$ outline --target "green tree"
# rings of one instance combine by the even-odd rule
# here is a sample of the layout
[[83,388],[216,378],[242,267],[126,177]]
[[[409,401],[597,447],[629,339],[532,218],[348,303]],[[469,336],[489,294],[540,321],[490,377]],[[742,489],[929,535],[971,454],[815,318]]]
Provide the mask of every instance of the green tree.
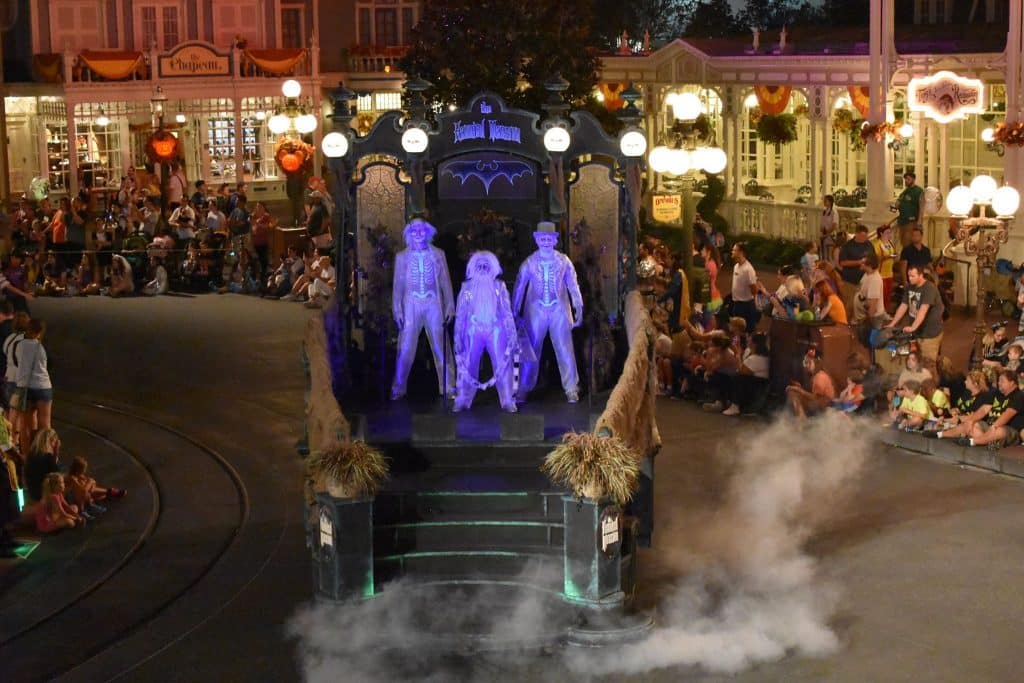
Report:
[[698,4],[697,0],[594,0],[593,17],[600,17],[600,24],[594,27],[599,46],[607,50],[614,48],[622,31],[627,30],[631,42],[642,42],[645,33],[649,33],[652,48],[656,48],[682,35],[690,17]]
[[706,38],[727,37],[741,32],[745,29],[738,24],[728,0],[701,0],[694,8],[684,32],[687,37]]
[[537,111],[547,95],[542,84],[557,71],[570,83],[565,95],[570,102],[579,103],[589,96],[595,85],[600,62],[592,37],[592,5],[564,3],[557,0],[434,0],[424,4],[424,13],[419,24],[413,29],[413,45],[399,66],[406,73],[419,75],[435,85],[425,94],[434,103],[443,105],[464,103],[480,90],[493,90],[511,105]]

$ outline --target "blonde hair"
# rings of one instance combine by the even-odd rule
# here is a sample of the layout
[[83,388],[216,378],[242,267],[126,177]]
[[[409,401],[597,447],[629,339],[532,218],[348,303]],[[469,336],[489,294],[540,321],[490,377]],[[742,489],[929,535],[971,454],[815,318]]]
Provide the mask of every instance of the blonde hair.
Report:
[[51,428],[43,428],[38,431],[32,441],[30,448],[30,452],[40,454],[50,454],[54,453],[52,442],[59,438],[56,431]]
[[42,484],[42,494],[43,500],[47,500],[52,496],[60,491],[61,486],[63,483],[63,476],[57,472],[53,472],[46,475]]

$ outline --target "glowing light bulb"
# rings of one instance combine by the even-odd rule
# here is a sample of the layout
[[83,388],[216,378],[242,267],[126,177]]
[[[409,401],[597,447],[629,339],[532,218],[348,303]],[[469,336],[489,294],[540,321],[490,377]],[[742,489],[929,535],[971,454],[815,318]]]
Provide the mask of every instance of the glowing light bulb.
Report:
[[282,84],[282,93],[285,97],[292,98],[297,98],[301,93],[301,85],[297,80],[289,79]]
[[990,143],[994,141],[995,137],[995,130],[991,127],[986,127],[981,133],[981,137],[982,141],[986,143]]
[[965,216],[969,214],[974,204],[971,191],[968,187],[962,185],[952,188],[949,192],[946,198],[946,205],[951,214],[958,216]]
[[989,175],[983,174],[975,177],[970,184],[970,190],[976,202],[981,203],[989,203],[993,197],[998,187],[997,182]]
[[1020,200],[1019,192],[1010,186],[1004,186],[996,190],[992,198],[992,206],[998,216],[1014,216],[1019,208]]

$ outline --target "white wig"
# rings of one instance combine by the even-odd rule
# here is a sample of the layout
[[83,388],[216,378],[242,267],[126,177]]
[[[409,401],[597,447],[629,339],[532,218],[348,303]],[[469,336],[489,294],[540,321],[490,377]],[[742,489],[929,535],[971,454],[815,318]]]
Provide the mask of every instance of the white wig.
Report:
[[419,224],[424,225],[427,229],[426,242],[431,243],[437,231],[435,227],[421,218],[414,218],[403,228],[403,236],[405,244],[408,245],[410,240],[409,237],[409,232],[412,226]]
[[496,256],[492,252],[486,251],[477,251],[472,254],[467,265],[466,274],[466,280],[473,280],[476,267],[480,260],[484,260],[488,262],[489,269],[493,273],[495,278],[502,274],[502,269]]

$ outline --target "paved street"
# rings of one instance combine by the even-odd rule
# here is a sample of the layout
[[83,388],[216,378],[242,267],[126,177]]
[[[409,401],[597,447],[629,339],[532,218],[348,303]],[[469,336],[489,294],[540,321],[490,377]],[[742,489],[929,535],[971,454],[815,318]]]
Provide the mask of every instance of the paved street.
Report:
[[[303,379],[299,363],[300,338],[309,312],[299,305],[241,297],[208,295],[195,298],[39,300],[32,307],[48,324],[47,345],[57,392],[55,415],[69,448],[88,449],[106,472],[131,481],[130,511],[111,511],[86,544],[68,534],[50,540],[29,559],[53,582],[33,589],[60,595],[75,605],[40,604],[32,631],[0,648],[0,662],[15,662],[25,681],[67,672],[65,680],[294,680],[300,677],[295,641],[286,640],[283,625],[310,596],[310,571],[301,528],[300,466],[293,447],[301,431]],[[1016,654],[1024,632],[1024,597],[1016,585],[1024,559],[1024,482],[874,448],[852,495],[806,544],[826,585],[837,589],[837,605],[827,623],[839,638],[839,651],[821,659],[794,657],[760,665],[737,678],[742,681],[1008,681],[1017,679]],[[659,421],[665,446],[657,462],[657,527],[654,548],[641,554],[642,604],[660,604],[692,565],[693,548],[711,558],[705,533],[725,504],[725,483],[738,464],[720,449],[738,439],[745,449],[763,448],[757,437],[764,424],[702,413],[693,404],[660,400]],[[450,679],[545,680],[566,675],[550,656],[526,665],[461,664]],[[54,657],[39,641],[55,631],[74,641],[71,624],[95,622],[103,625],[82,635],[89,644]],[[16,594],[18,615],[27,627],[32,621],[30,574],[0,597],[4,615]],[[608,676],[607,680],[719,680],[690,668]],[[126,555],[130,558],[114,576],[105,596],[102,581]],[[68,587],[69,576],[85,582],[84,571],[101,585]],[[91,568],[72,564],[91,554],[105,557]]]

